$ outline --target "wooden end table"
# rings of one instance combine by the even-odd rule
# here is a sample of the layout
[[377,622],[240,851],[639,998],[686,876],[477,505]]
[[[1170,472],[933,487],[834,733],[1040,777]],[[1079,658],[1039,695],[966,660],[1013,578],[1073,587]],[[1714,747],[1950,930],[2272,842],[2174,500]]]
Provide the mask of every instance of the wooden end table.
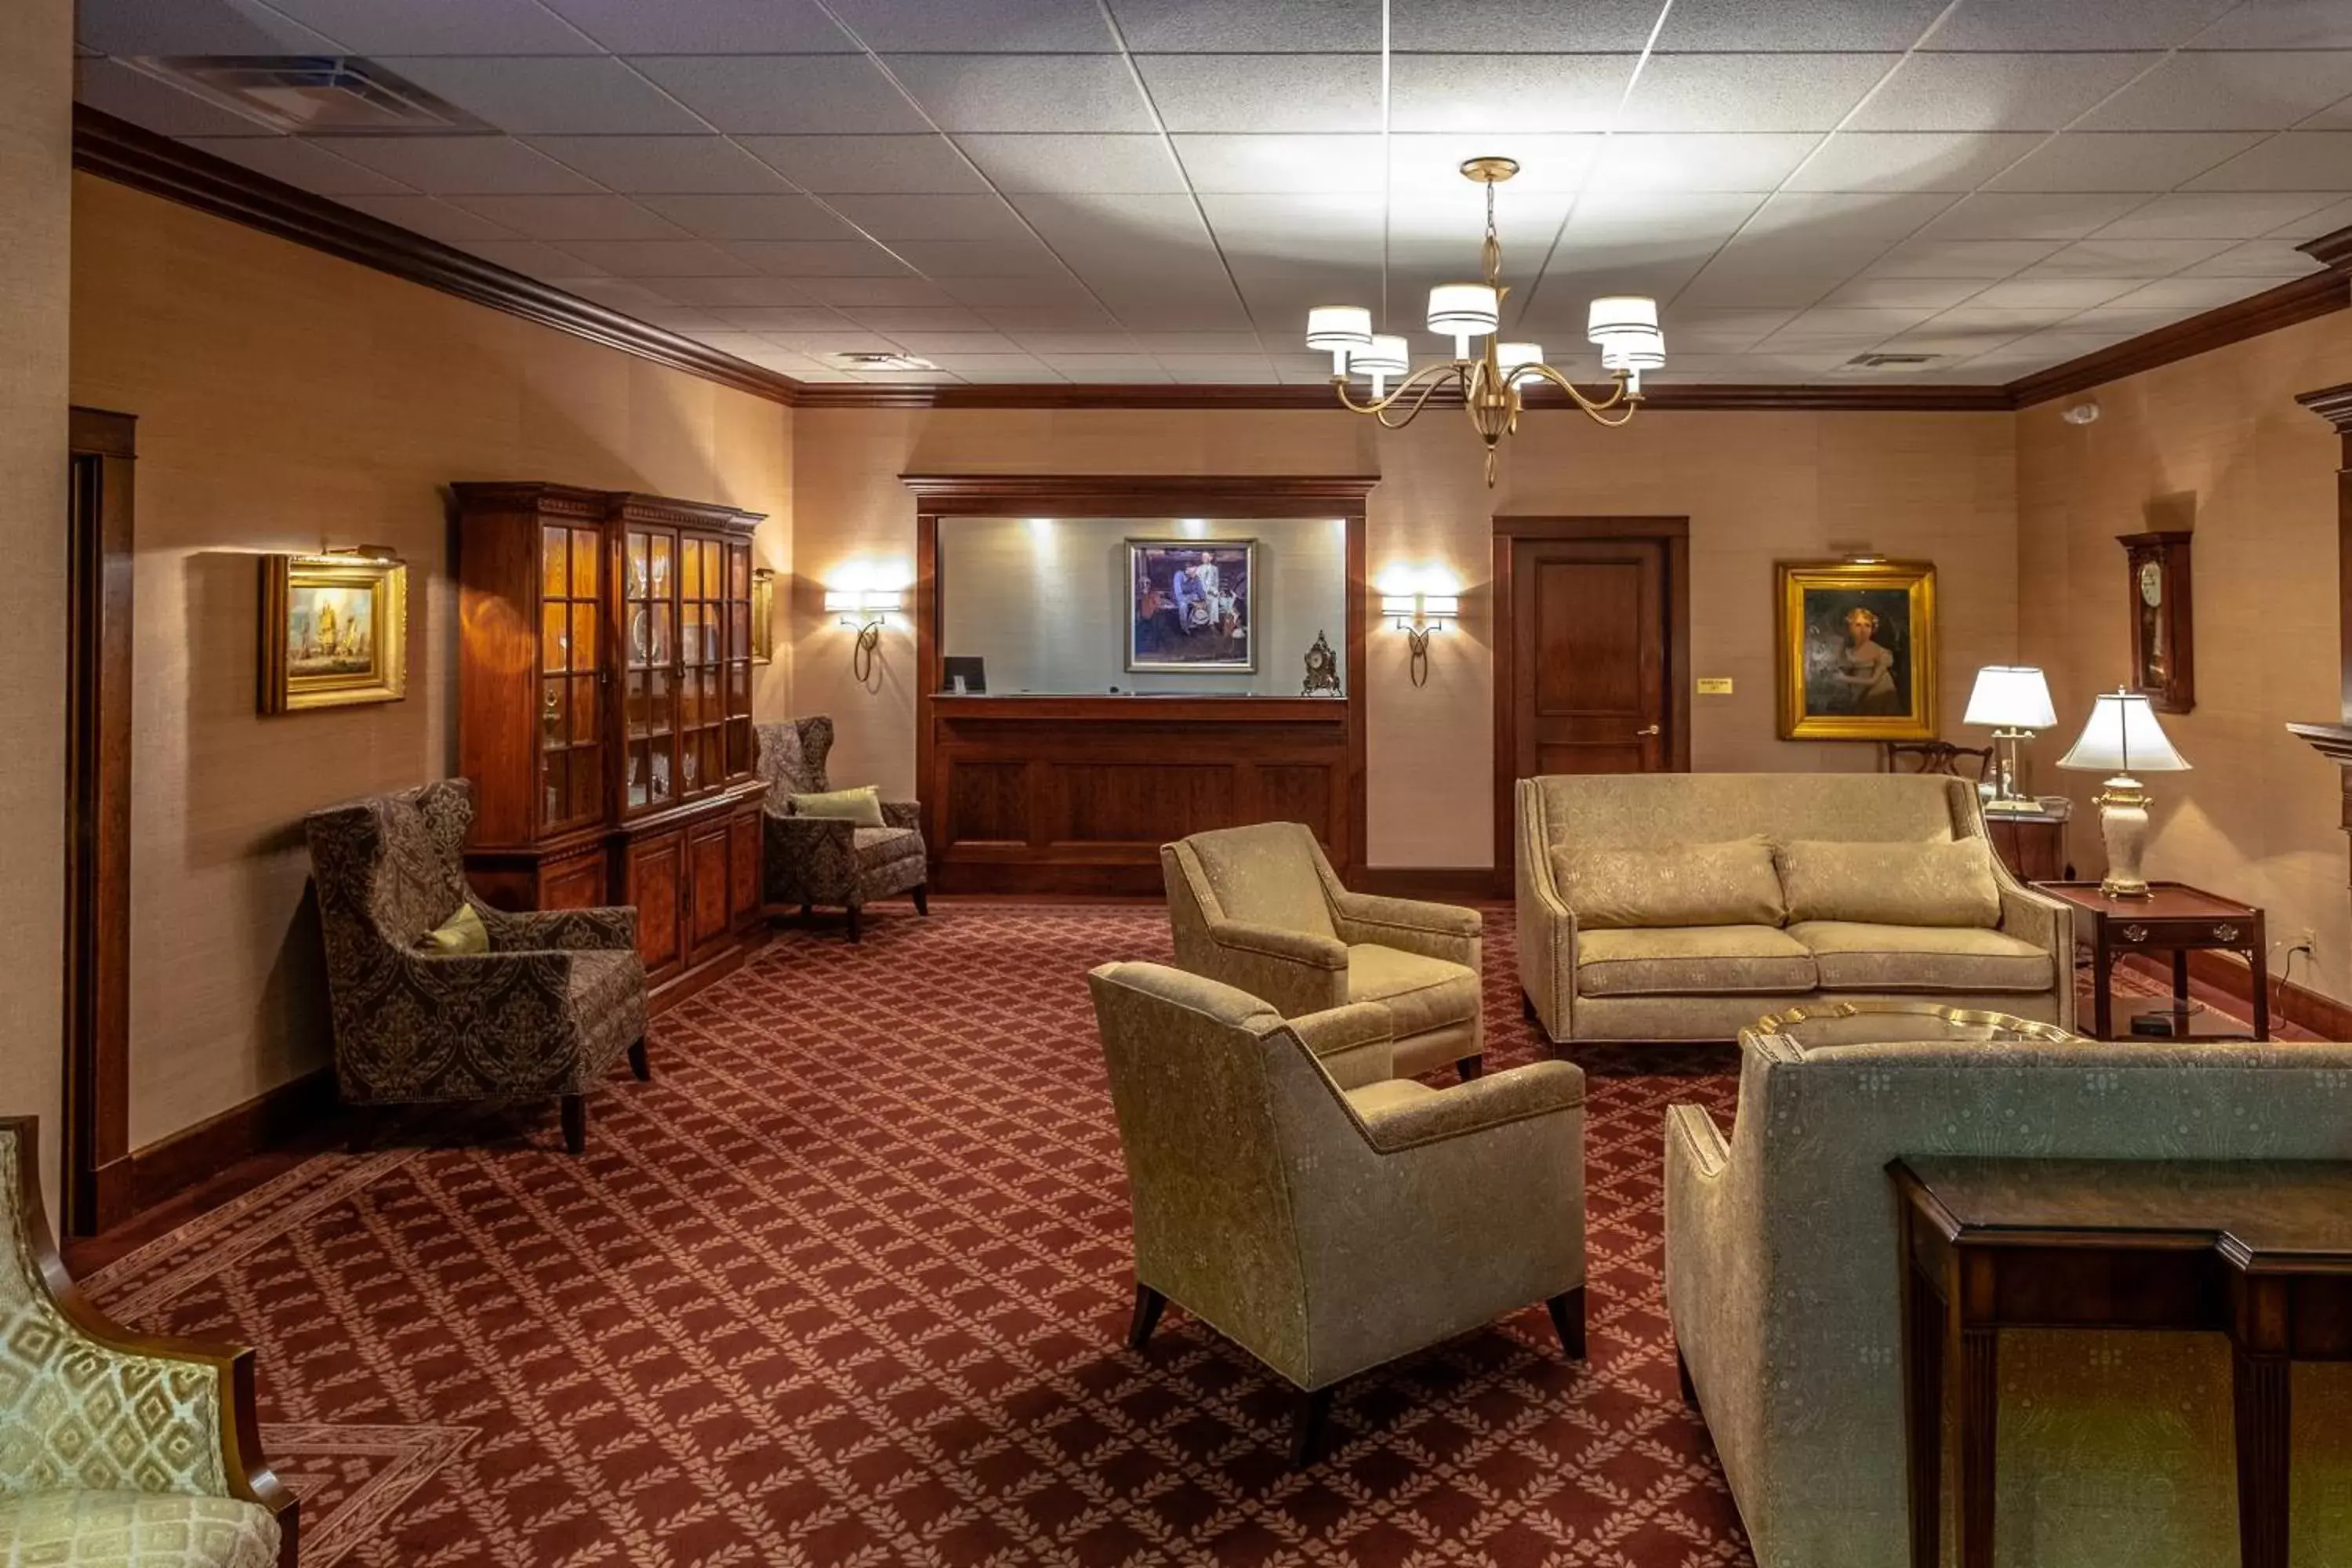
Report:
[[2034,811],[1985,809],[1983,815],[1988,837],[2000,858],[2017,877],[2027,882],[2074,880],[2074,868],[2066,855],[2066,829],[2071,817],[2071,803],[2063,797],[2043,800]]
[[[2176,882],[2154,882],[2147,898],[2110,898],[2095,882],[2047,881],[2033,884],[2037,889],[2091,917],[2095,1021],[2087,1035],[2102,1041],[2145,1037],[2116,1034],[2111,982],[2116,957],[2137,952],[2170,952],[2172,958],[2174,1038],[2268,1040],[2270,1036],[2264,911],[2260,908]],[[2223,950],[2245,955],[2252,968],[2252,1032],[2236,1028],[2209,1029],[2190,1026],[2188,953],[2198,949]]]
[[2221,1331],[2231,1341],[2242,1568],[2284,1568],[2288,1562],[2292,1362],[2352,1360],[2352,1163],[2097,1161],[1919,1158],[1888,1164],[1898,1198],[1911,1561],[1915,1568],[1938,1568],[1947,1365],[1956,1365],[1958,1568],[1992,1568],[1994,1542],[1999,1331],[2009,1327]]

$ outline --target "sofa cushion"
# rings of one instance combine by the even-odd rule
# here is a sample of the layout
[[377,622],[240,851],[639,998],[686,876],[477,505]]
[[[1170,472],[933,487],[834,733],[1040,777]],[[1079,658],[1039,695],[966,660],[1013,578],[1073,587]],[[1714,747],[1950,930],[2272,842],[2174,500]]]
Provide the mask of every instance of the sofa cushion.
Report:
[[160,1493],[65,1490],[0,1495],[0,1563],[50,1565],[68,1568],[275,1568],[279,1554],[279,1526],[268,1511],[255,1503],[229,1498]]
[[1380,1002],[1391,1012],[1393,1038],[1402,1039],[1436,1029],[1465,1023],[1478,1016],[1481,1002],[1478,975],[1464,965],[1371,943],[1348,946],[1348,1003]]
[[1555,879],[1580,930],[1780,924],[1785,917],[1782,891],[1769,843],[1760,837],[1730,841],[1638,847],[1607,846],[1561,848],[1554,856]]
[[1576,942],[1578,994],[1590,996],[1808,993],[1816,988],[1816,969],[1812,953],[1785,932],[1767,924],[1745,924],[1579,931]]
[[1793,924],[1787,932],[1814,955],[1822,989],[1831,991],[1960,992],[2045,992],[2053,983],[2053,955],[2032,943],[1991,929],[1817,921]]
[[1944,842],[1790,840],[1778,846],[1777,857],[1790,921],[1831,921],[1910,926],[1995,928],[2000,921],[2000,900],[1988,840],[1971,837]]

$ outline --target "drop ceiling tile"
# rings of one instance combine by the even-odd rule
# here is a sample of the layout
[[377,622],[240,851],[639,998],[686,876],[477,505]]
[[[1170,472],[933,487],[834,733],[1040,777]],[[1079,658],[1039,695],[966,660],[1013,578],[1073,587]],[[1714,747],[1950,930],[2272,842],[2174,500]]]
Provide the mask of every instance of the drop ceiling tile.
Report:
[[2198,130],[2281,131],[2352,94],[2352,51],[2242,52],[2174,54],[2084,118],[2082,129],[2102,131]]
[[1111,374],[1134,371],[1158,371],[1160,363],[1150,356],[1139,353],[1040,353],[1043,363],[1079,382],[1106,379]]
[[1923,54],[1909,55],[1843,128],[1859,131],[2054,131],[2065,125],[2131,78],[2158,57],[2114,53],[2055,54]]
[[1193,190],[1206,193],[1381,194],[1387,189],[1388,169],[1383,139],[1376,134],[1185,134],[1173,138],[1176,153]]
[[1827,137],[1786,183],[1789,190],[1839,192],[1971,192],[2042,142],[2039,132],[1843,132]]
[[643,197],[641,205],[700,237],[716,240],[854,240],[857,237],[846,224],[809,196],[789,194],[760,195],[657,195]]
[[1707,353],[1745,351],[1783,327],[1799,314],[1794,310],[1716,309],[1675,306],[1666,310],[1662,324],[1671,348]]
[[1162,123],[1171,132],[1377,132],[1380,129],[1379,63],[1377,56],[1163,55],[1140,57],[1135,61]]
[[2080,312],[2068,320],[2068,325],[2079,324],[2085,331],[2137,335],[2161,328],[2200,313],[2207,307],[2189,305],[2154,308],[2105,305]]
[[611,53],[782,54],[856,52],[856,45],[807,0],[662,0],[656,5],[642,0],[541,0]]
[[694,240],[565,241],[558,247],[618,276],[635,278],[703,276],[712,277],[739,276],[757,270],[749,261],[710,244]]
[[984,319],[967,310],[951,306],[899,306],[877,305],[846,305],[843,312],[863,328],[893,335],[905,331],[940,333],[967,333],[989,331],[990,326]]
[[761,276],[720,278],[665,278],[648,285],[684,304],[715,308],[804,307],[810,303],[809,298],[797,285],[777,278]]
[[431,196],[347,195],[336,199],[341,204],[429,238],[447,244],[521,237],[504,226]]
[[956,303],[938,284],[916,277],[832,276],[810,276],[798,280],[801,290],[813,300],[845,310],[881,308],[950,308]]
[[1023,349],[1051,363],[1060,357],[1099,356],[1103,355],[1138,357],[1142,353],[1126,332],[1069,332],[1037,331],[1011,333]]
[[2332,204],[2333,196],[2305,193],[2175,193],[2156,197],[2096,231],[2099,238],[2151,239],[2215,238],[2252,239],[2267,236]]
[[[1611,129],[1638,56],[1623,54],[1474,54],[1394,57],[1391,65],[1391,132],[1475,132],[1486,133],[1604,132]],[[1323,126],[1271,125],[1247,128],[1379,130],[1377,59],[1370,59],[1343,83],[1317,70],[1318,89],[1328,88],[1354,110],[1347,123]],[[1244,128],[1207,123],[1184,127],[1211,131]],[[1213,85],[1204,92],[1204,107],[1213,111]]]
[[386,195],[407,194],[410,188],[399,181],[340,156],[320,144],[289,136],[238,136],[186,139],[188,145],[315,194],[332,196],[355,194]]
[[1611,137],[1594,163],[1590,188],[1609,191],[1747,192],[1775,189],[1802,161],[1822,138],[1811,132],[1748,134],[1676,133],[1624,134]]
[[1885,247],[1875,241],[1820,242],[1776,237],[1752,239],[1743,236],[1727,244],[1712,258],[1675,299],[1691,306],[1795,308],[1811,307],[1874,258]]
[[451,204],[528,237],[547,240],[628,240],[686,239],[693,237],[675,224],[625,197],[612,195],[467,195],[450,198]]
[[2263,237],[2298,242],[2326,236],[2352,226],[2352,199],[2329,205],[2273,231]]
[[946,137],[929,132],[912,134],[848,135],[746,136],[739,139],[743,147],[803,189],[822,195],[862,193],[956,194],[984,192],[989,184]]
[[850,221],[878,239],[1027,239],[1029,231],[1013,208],[1000,196],[990,195],[843,194],[827,198],[833,206]]
[[[1675,253],[1642,258],[1580,253],[1555,258],[1554,265],[1506,305],[1516,329],[1552,336],[1582,333],[1589,300],[1604,294],[1633,294],[1669,301],[1678,300],[1708,262],[1706,256]],[[1710,298],[1704,294],[1690,300],[1692,304],[1725,307],[1755,305],[1749,298]],[[1790,302],[1790,309],[1809,303],[1820,289]]]
[[869,59],[862,57],[813,56],[641,56],[630,63],[721,132],[752,134],[824,133],[869,135],[928,131],[923,117]]
[[528,144],[605,186],[624,194],[747,195],[785,191],[788,183],[772,169],[726,138],[712,134],[661,136],[555,136],[529,138]]
[[2188,183],[2190,189],[2218,191],[2313,191],[2339,193],[2352,190],[2352,131],[2291,132],[2271,138]]
[[2339,0],[2253,0],[2223,15],[2196,37],[2193,46],[2200,49],[2235,49],[2352,48],[2352,15]]
[[919,353],[943,370],[982,380],[1005,379],[1024,373],[1038,378],[1062,379],[1050,374],[1049,368],[1032,356],[1017,353],[934,353],[909,342],[909,351]]
[[2168,49],[2185,44],[2212,20],[2231,9],[2237,0],[1964,0],[1928,40],[1926,47],[1939,50],[2032,50]]
[[1883,352],[1897,353],[1927,353],[1956,360],[1969,360],[2012,342],[2033,329],[1980,323],[1946,325],[1941,318],[1936,318],[1909,332],[1892,337],[1881,346]]
[[1969,240],[2016,239],[2061,240],[2084,238],[2142,204],[2145,198],[2136,194],[2059,194],[1981,192],[1967,196],[1930,222],[1922,231],[1921,238]]
[[1937,312],[1929,307],[1844,307],[1819,306],[1797,313],[1767,338],[1767,343],[1788,346],[1790,340],[1801,338],[1862,339],[1875,342],[1914,327]]
[[2263,140],[2254,132],[2070,132],[2055,137],[1989,182],[1990,188],[1998,190],[2090,193],[2168,191],[2222,164],[2235,154]]
[[2264,279],[2175,277],[2154,280],[2110,302],[2118,308],[2170,308],[2193,307],[2200,310],[2232,302],[2265,287]]
[[2032,274],[2037,276],[2065,275],[2117,279],[2165,277],[2229,248],[2227,240],[2114,239],[2097,237],[2071,243],[2033,266]]
[[[995,328],[1019,337],[1040,332],[1074,333],[1117,331],[1120,324],[1101,305],[1081,296],[1049,305],[1009,307],[981,307],[981,314]],[[1228,309],[1238,311],[1237,300]]]
[[798,333],[847,331],[853,326],[846,317],[828,309],[810,306],[788,307],[758,307],[723,306],[713,313],[730,327],[763,334]]
[[1144,332],[1132,335],[1136,350],[1162,359],[1173,355],[1244,357],[1263,353],[1259,335],[1253,331],[1206,331],[1192,332]]
[[381,0],[270,0],[271,7],[335,40],[345,52],[380,57],[405,55],[593,55],[602,52],[598,44],[535,0],[404,0],[391,5]]
[[896,352],[898,346],[885,334],[871,330],[853,328],[833,332],[788,332],[762,334],[763,340],[778,347],[814,358],[841,353]]
[[75,34],[79,45],[97,54],[140,56],[222,56],[341,52],[335,42],[255,0],[210,0],[204,4],[158,4],[156,0],[80,0],[75,10]]
[[715,331],[726,329],[726,322],[706,311],[665,301],[660,304],[647,307],[634,313],[647,323],[682,333],[704,331]]
[[534,278],[572,279],[598,274],[600,270],[546,244],[518,238],[455,242],[456,247],[487,261]]
[[721,329],[718,330],[701,329],[688,334],[695,341],[713,349],[740,357],[753,353],[774,352],[774,346],[757,335]]
[[[1465,160],[1492,153],[1496,145],[1492,132],[1394,133],[1389,137],[1391,190],[1395,195],[1415,197],[1429,191],[1454,192],[1468,184],[1459,171]],[[1510,153],[1519,162],[1519,171],[1498,194],[1505,202],[1519,193],[1573,194],[1581,190],[1604,138],[1592,133],[1525,133],[1510,137]]]
[[333,138],[334,152],[418,188],[443,195],[544,194],[594,193],[598,188],[593,182],[513,139],[474,136],[395,136]]
[[116,60],[101,58],[79,58],[74,64],[76,101],[169,137],[271,136],[278,133],[271,128]]
[[616,58],[603,56],[559,58],[388,58],[383,62],[396,72],[501,130],[513,133],[692,134],[708,129],[693,114]]
[[1013,205],[1056,250],[1064,254],[1115,251],[1124,256],[1171,255],[1170,247],[1212,252],[1211,237],[1196,200],[1189,195],[1107,194],[1078,196],[1024,195],[1011,197]]
[[985,5],[942,4],[940,0],[830,0],[832,11],[867,47],[878,52],[996,52],[1024,54],[1117,52],[1118,42],[1096,0],[991,0]]
[[[935,275],[940,287],[958,303],[981,308],[1048,307],[1085,297],[1084,291],[1057,259],[1051,271],[1029,275]],[[913,242],[909,247],[919,254],[929,244],[950,245],[957,242]]]
[[1010,194],[1126,194],[1180,193],[1189,189],[1182,172],[1170,153],[1167,139],[1156,132],[1117,134],[962,134],[955,142],[998,190]]
[[1793,193],[1784,191],[1769,197],[1748,219],[1742,238],[1777,237],[1800,240],[1836,243],[1871,239],[1889,244],[1910,236],[1951,205],[1957,198],[1948,194],[1895,195]]
[[1990,279],[2004,279],[2063,248],[2061,242],[2016,240],[1955,240],[1917,238],[1897,245],[1869,266],[1868,272],[1874,277],[1907,277],[1958,279],[1973,278]]
[[1110,8],[1123,34],[1126,47],[1138,54],[1159,52],[1370,52],[1381,47],[1381,0],[1285,0],[1277,5],[1260,0],[1110,0]]
[[1008,337],[993,331],[936,330],[919,326],[910,330],[898,330],[891,334],[910,351],[944,364],[943,355],[1015,355],[1034,363],[1036,357]]
[[925,54],[888,56],[884,63],[940,129],[950,132],[1150,132],[1157,128],[1127,59],[1114,55],[1011,55]]
[[863,239],[840,240],[730,241],[724,248],[749,265],[749,268],[772,276],[813,279],[903,278],[909,269],[880,246]]
[[2071,311],[2098,306],[2138,288],[2141,279],[2132,277],[2080,277],[2028,274],[1995,282],[1967,301],[1969,308],[2047,310],[2059,307]]
[[564,280],[563,286],[567,292],[646,320],[647,312],[677,308],[667,296],[638,281],[617,278],[576,278]]
[[1579,245],[1628,242],[1639,245],[1669,244],[1686,247],[1706,241],[1701,249],[1709,250],[1738,231],[1769,197],[1766,192],[1691,192],[1628,187],[1595,189],[1580,198],[1564,229],[1564,250]]
[[1980,292],[1986,286],[1985,279],[1887,277],[1862,277],[1844,285],[1825,299],[1822,304],[1834,307],[1916,306],[1941,310],[1955,306]]
[[2293,244],[2283,240],[2259,239],[2241,243],[2182,270],[2182,276],[2288,279],[2318,270],[2321,265]]
[[938,279],[1047,279],[1051,286],[1068,287],[1068,271],[1052,252],[1034,239],[1025,237],[1016,240],[891,240],[892,249],[921,274]]
[[[1666,52],[1899,50],[1910,47],[1947,5],[1948,0],[1676,0],[1668,12],[1655,47]],[[1582,8],[1552,7],[1568,16]]]
[[1171,380],[1178,384],[1279,384],[1279,375],[1271,363],[1264,360],[1235,362],[1186,360],[1168,363],[1164,367]]
[[1890,54],[1809,54],[1654,55],[1640,75],[1616,123],[1621,130],[1664,132],[1723,132],[1828,131],[1835,127],[1901,57]]

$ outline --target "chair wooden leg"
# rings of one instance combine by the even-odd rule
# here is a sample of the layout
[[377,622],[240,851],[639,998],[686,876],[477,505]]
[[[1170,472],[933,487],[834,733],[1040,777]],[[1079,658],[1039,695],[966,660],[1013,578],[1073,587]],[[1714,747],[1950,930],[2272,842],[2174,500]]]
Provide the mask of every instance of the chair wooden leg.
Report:
[[1537,1021],[1538,1017],[1538,1010],[1531,995],[1523,990],[1521,995],[1523,1019],[1531,1022]]
[[577,1156],[584,1152],[587,1125],[587,1118],[584,1095],[570,1094],[561,1098],[561,1117],[565,1145],[568,1152]]
[[919,884],[911,889],[912,900],[919,916],[928,917],[928,889],[926,884]]
[[1143,1350],[1159,1321],[1166,1303],[1165,1296],[1150,1287],[1139,1282],[1136,1288],[1135,1304],[1127,1342],[1130,1349],[1139,1352]]
[[627,1055],[631,1069],[635,1078],[641,1081],[650,1081],[651,1075],[646,1040],[641,1037],[629,1047]]
[[862,941],[861,923],[861,911],[859,906],[852,905],[847,908],[846,916],[847,940],[854,944],[858,943]]
[[1676,1366],[1681,1397],[1686,1405],[1696,1409],[1698,1405],[1698,1399],[1686,1362],[1679,1346],[1677,1346],[1675,1355]]
[[1586,1324],[1586,1290],[1583,1286],[1548,1299],[1546,1305],[1557,1334],[1568,1357],[1572,1360],[1587,1360]]
[[352,1104],[345,1108],[348,1152],[362,1155],[372,1151],[379,1140],[389,1114],[380,1107],[365,1104]]
[[814,904],[804,900],[800,906],[800,919],[805,924],[813,921],[814,913]]
[[1455,1064],[1459,1080],[1466,1082],[1479,1079],[1483,1070],[1483,1054],[1474,1054],[1458,1059]]
[[1333,1388],[1327,1386],[1301,1395],[1294,1417],[1291,1468],[1303,1468],[1313,1461],[1318,1447],[1332,1398]]

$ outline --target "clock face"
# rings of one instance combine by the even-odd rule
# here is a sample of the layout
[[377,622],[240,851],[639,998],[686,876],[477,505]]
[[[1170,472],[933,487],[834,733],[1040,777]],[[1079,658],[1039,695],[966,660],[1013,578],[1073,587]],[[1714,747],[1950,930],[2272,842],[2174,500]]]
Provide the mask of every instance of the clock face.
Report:
[[1308,667],[1319,672],[1328,667],[1329,660],[1328,654],[1318,647],[1310,650],[1307,657]]
[[2148,561],[2142,563],[2138,572],[2138,585],[2140,595],[2147,605],[2152,608],[2161,605],[2163,595],[2163,572],[2159,562]]

